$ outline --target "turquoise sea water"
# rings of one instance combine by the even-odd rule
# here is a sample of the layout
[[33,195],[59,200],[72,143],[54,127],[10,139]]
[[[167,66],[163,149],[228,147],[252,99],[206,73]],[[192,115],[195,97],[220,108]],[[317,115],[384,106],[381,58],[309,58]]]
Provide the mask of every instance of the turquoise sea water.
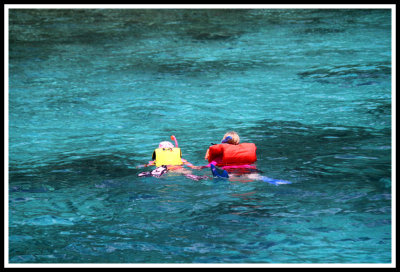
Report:
[[[83,10],[9,9],[9,181],[9,263],[390,263],[392,246],[391,113],[391,11],[387,9],[261,9],[215,10],[167,9],[163,10],[101,9]],[[269,177],[288,180],[293,184],[276,186],[259,181],[246,179],[194,181],[170,172],[162,178],[138,178],[136,166],[148,162],[158,143],[176,136],[185,158],[196,165],[205,165],[204,154],[211,142],[219,142],[227,130],[236,130],[243,141],[257,144],[257,168]],[[211,175],[210,170],[193,171],[200,175]]]

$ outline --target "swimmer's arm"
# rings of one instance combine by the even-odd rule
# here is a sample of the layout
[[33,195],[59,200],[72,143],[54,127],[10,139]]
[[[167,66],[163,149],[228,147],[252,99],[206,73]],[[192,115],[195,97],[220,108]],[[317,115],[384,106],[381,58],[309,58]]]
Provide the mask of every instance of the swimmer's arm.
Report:
[[149,161],[149,163],[147,164],[140,165],[135,168],[142,168],[155,165],[155,161]]
[[194,166],[193,164],[182,158],[182,163],[187,166],[193,169],[202,169],[202,168],[198,166]]
[[208,160],[209,156],[209,149],[207,149],[205,156],[205,160]]

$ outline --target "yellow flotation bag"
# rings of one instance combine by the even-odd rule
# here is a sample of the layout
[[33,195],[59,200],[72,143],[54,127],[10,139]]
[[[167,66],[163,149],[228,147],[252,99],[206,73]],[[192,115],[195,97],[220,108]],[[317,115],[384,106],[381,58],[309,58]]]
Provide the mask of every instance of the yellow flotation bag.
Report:
[[158,148],[154,150],[152,159],[154,160],[157,167],[164,165],[182,165],[182,156],[181,149],[176,147],[172,148]]

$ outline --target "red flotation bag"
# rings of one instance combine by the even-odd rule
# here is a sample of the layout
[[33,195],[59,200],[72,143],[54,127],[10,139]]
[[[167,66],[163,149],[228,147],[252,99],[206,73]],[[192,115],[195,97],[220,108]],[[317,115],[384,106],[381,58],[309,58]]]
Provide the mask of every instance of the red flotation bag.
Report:
[[253,143],[242,143],[237,145],[229,144],[219,144],[210,146],[209,150],[209,154],[208,161],[210,162],[215,161],[217,164],[217,166],[238,165],[252,164],[257,160],[256,151],[256,145]]

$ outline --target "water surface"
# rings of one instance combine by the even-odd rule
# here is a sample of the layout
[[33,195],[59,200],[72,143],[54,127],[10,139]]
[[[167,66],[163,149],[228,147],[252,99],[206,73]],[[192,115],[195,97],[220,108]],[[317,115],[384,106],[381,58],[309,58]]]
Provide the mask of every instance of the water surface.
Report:
[[[391,9],[241,9],[235,10],[123,9],[9,9],[9,263],[391,263],[391,150]],[[237,130],[243,142],[254,142],[257,146],[257,168],[269,177],[290,180],[293,184],[277,186],[244,178],[230,181],[211,180],[195,182],[172,172],[160,179],[137,177],[137,165],[147,162],[157,144],[175,134],[186,159],[197,165],[205,164],[203,157],[210,143],[219,141],[227,130]],[[209,175],[209,169],[194,172]]]

